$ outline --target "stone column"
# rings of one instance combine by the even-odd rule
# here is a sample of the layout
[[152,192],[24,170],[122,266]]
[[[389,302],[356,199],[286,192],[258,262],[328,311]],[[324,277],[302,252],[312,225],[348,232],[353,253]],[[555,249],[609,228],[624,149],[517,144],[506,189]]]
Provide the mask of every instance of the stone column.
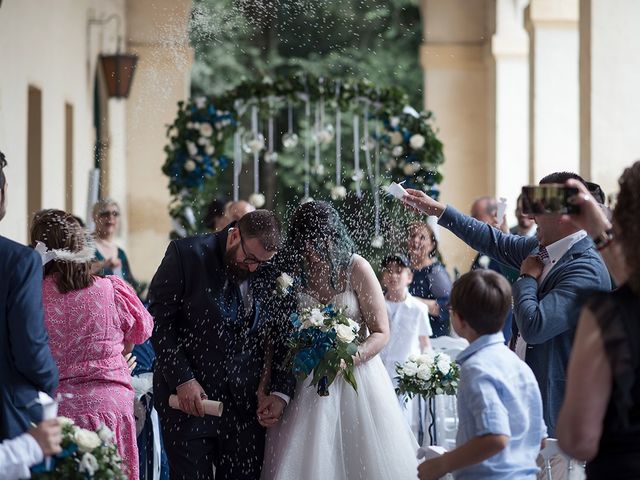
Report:
[[524,10],[529,0],[496,0],[496,32],[493,36],[491,46],[495,67],[495,196],[507,198],[508,204],[507,212],[510,226],[515,223],[515,213],[516,201],[522,186],[529,183],[529,41],[524,25]]
[[579,172],[579,150],[578,75],[578,0],[532,0],[525,14],[525,22],[530,38],[530,182],[536,183],[544,176],[555,171],[565,170]]
[[617,180],[624,168],[640,158],[640,137],[637,126],[640,119],[640,96],[638,91],[640,87],[640,33],[637,22],[640,17],[640,2],[633,0],[580,0],[580,136],[581,174],[601,185],[606,193],[617,192]]
[[161,167],[165,160],[163,149],[166,144],[166,125],[172,123],[177,111],[177,102],[188,98],[190,91],[190,72],[193,54],[189,43],[187,29],[192,2],[188,0],[157,0],[150,2],[127,0],[127,37],[129,50],[138,55],[139,59],[127,107],[127,154],[128,226],[128,252],[134,274],[142,280],[150,280],[161,260],[169,240],[168,235],[171,228],[168,212],[169,193],[167,187],[168,181],[161,171]]
[[[494,31],[495,15],[494,2],[486,0],[422,0],[421,6],[425,43],[421,46],[420,56],[424,77],[425,107],[435,113],[435,123],[444,146],[445,163],[442,170],[444,178],[441,188],[441,199],[466,213],[475,197],[495,193],[494,176],[494,79],[490,40]],[[469,269],[475,252],[444,230],[441,240],[442,254],[449,270],[456,268],[462,273]]]

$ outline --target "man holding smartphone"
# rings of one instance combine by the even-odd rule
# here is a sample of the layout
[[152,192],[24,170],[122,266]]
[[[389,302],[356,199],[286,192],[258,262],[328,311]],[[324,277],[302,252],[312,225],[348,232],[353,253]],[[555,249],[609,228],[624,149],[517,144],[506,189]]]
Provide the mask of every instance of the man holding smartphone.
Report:
[[[451,206],[443,204],[416,190],[408,190],[404,202],[418,211],[439,217],[438,223],[449,230],[474,249],[504,264],[519,269],[520,275],[513,286],[514,318],[523,341],[518,342],[526,362],[534,372],[542,395],[545,422],[550,436],[554,436],[557,417],[563,401],[566,379],[566,369],[580,309],[579,293],[590,290],[608,290],[611,286],[608,272],[592,241],[585,232],[577,228],[565,217],[560,214],[546,214],[534,215],[538,227],[536,237],[528,237],[506,234],[495,228],[461,213]],[[573,178],[585,183],[576,173],[560,172],[548,175],[540,181],[540,185],[551,184],[564,184],[568,179]]]

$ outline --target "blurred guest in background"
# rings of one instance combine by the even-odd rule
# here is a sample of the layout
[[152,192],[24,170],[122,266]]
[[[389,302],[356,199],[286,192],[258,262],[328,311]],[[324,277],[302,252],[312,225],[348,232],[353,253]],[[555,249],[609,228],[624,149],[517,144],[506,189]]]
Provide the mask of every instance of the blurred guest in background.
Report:
[[407,247],[413,273],[413,279],[408,291],[428,306],[431,325],[434,337],[448,335],[450,331],[449,314],[447,307],[452,284],[450,277],[444,266],[438,259],[438,242],[432,229],[427,223],[417,222],[410,224],[408,230]]
[[231,222],[225,213],[225,207],[226,203],[223,200],[215,199],[210,202],[207,208],[207,212],[203,220],[204,227],[213,232],[216,232],[221,230]]
[[229,222],[237,221],[241,218],[247,213],[254,211],[255,207],[248,202],[244,200],[240,200],[227,203],[225,210],[225,214],[229,221]]
[[511,234],[523,236],[528,237],[532,237],[536,235],[537,226],[533,217],[527,214],[523,214],[521,208],[521,199],[522,195],[518,196],[517,204],[515,214],[517,221],[517,225],[511,228],[510,231]]

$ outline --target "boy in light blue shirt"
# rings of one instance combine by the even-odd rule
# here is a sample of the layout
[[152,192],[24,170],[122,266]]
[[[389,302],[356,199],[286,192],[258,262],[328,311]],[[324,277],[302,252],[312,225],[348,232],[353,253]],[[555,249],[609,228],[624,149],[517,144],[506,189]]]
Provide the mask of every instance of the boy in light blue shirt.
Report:
[[460,368],[458,399],[459,426],[455,449],[439,457],[422,463],[418,468],[420,480],[437,479],[451,472],[457,480],[474,479],[535,479],[538,471],[536,460],[547,432],[543,419],[541,395],[533,371],[505,346],[501,330],[511,304],[511,287],[504,277],[490,270],[475,270],[464,275],[454,284],[450,298],[452,326],[459,335],[471,343],[457,358]]

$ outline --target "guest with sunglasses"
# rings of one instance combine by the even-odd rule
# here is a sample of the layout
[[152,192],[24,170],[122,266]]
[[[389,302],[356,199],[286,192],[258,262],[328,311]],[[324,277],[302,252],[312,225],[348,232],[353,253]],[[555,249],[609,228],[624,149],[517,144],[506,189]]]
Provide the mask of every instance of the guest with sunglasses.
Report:
[[101,275],[114,275],[119,277],[134,287],[139,296],[143,289],[139,282],[135,279],[131,271],[130,265],[125,251],[116,244],[115,238],[120,225],[120,208],[114,200],[106,198],[98,201],[93,208],[93,217],[95,224],[94,238],[96,245],[96,260],[92,267],[92,272]]

